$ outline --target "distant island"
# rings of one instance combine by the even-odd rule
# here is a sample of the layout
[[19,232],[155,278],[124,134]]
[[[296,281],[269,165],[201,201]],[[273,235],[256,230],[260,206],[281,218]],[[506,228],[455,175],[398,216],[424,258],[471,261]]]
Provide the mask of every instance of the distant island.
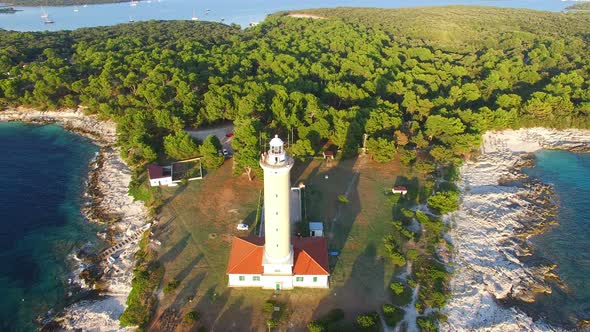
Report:
[[13,14],[19,11],[21,10],[17,10],[11,7],[0,7],[0,14]]
[[[463,256],[481,262],[497,262],[489,257],[508,257],[506,246],[484,247],[469,236],[450,241],[454,211],[462,212],[462,165],[481,154],[482,141],[504,153],[509,140],[490,139],[487,132],[530,127],[590,129],[590,46],[587,40],[590,16],[517,9],[465,6],[388,9],[368,8],[325,8],[276,13],[248,29],[210,22],[154,21],[54,32],[17,32],[0,30],[0,106],[17,108],[23,105],[37,110],[76,109],[116,124],[116,146],[130,171],[129,195],[142,202],[159,222],[141,238],[131,280],[119,283],[130,290],[126,306],[82,304],[58,318],[65,329],[92,329],[101,324],[115,330],[119,325],[170,331],[179,326],[230,331],[237,326],[252,330],[294,327],[314,331],[379,331],[383,327],[428,331],[481,328],[517,330],[533,295],[514,281],[495,282],[506,273],[484,268],[473,301],[460,302],[461,285],[451,281],[460,273],[475,271],[455,264],[454,254],[467,247],[473,254]],[[303,194],[304,217],[292,228],[297,236],[313,237],[310,222],[324,224],[329,253],[330,288],[274,295],[273,290],[245,292],[228,286],[230,239],[235,235],[257,235],[262,222],[261,205],[264,189],[260,156],[272,134],[285,137],[297,168],[296,191]],[[200,157],[207,174],[203,181],[186,182],[174,187],[151,187],[149,165]],[[492,210],[511,212],[538,203],[538,196],[527,200],[497,200],[497,206],[480,210],[491,223],[467,229],[479,236],[512,241],[513,231],[501,233],[496,226],[506,224]],[[483,172],[481,185],[469,187],[473,196],[498,185],[499,180]],[[508,267],[521,276],[525,262],[500,260],[499,268]],[[517,301],[518,316],[494,304]],[[585,322],[572,314],[569,326],[582,327]],[[104,267],[121,259],[101,254]],[[535,130],[519,143],[539,142]],[[103,284],[89,272],[83,273],[89,284]],[[237,277],[238,281],[257,282],[254,275]],[[318,282],[303,275],[299,282]],[[117,213],[107,222],[120,223]],[[227,160],[223,149],[233,149]]]
[[580,3],[574,4],[566,8],[566,10],[577,11],[590,11],[590,2],[582,2]]
[[[126,2],[130,2],[130,0],[14,0],[5,4],[16,6],[70,6],[81,5],[100,4],[117,3]],[[5,8],[0,8],[0,13],[4,13],[1,10]]]

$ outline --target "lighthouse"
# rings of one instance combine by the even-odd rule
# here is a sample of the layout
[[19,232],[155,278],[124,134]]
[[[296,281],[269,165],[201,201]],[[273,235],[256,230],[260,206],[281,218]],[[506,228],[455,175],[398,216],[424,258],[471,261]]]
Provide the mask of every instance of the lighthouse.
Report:
[[269,144],[269,149],[261,155],[259,163],[264,175],[264,206],[262,219],[264,235],[260,236],[234,237],[227,268],[228,282],[228,287],[259,287],[278,291],[297,287],[328,288],[329,266],[327,243],[326,239],[322,237],[292,237],[291,226],[291,209],[302,209],[298,199],[291,199],[290,173],[295,161],[286,153],[283,141],[276,134]]
[[282,274],[292,274],[293,258],[293,249],[291,243],[290,206],[290,171],[294,163],[293,159],[285,153],[284,146],[284,142],[276,135],[269,143],[270,147],[268,152],[262,154],[260,161],[260,165],[264,172],[264,235],[265,239],[263,264],[265,273]]

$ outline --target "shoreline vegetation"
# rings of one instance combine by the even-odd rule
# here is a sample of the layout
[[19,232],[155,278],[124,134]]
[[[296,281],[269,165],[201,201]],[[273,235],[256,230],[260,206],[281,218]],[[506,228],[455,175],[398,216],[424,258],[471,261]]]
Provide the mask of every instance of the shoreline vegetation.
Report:
[[590,10],[590,2],[582,2],[571,5],[565,9],[571,11],[585,12],[589,12]]
[[4,7],[0,6],[0,14],[13,14],[20,11],[22,10],[18,10],[11,7]]
[[[131,0],[10,0],[12,1],[0,3],[5,6],[37,7],[46,7],[69,6],[77,6],[88,5],[103,4],[118,3],[131,2]],[[135,0],[139,2],[143,0],[141,0]]]
[[[429,8],[393,9],[342,8],[309,10],[275,14],[250,29],[207,22],[144,22],[70,31],[31,33],[0,31],[0,105],[25,105],[42,109],[72,108],[82,104],[91,115],[116,122],[117,148],[130,169],[129,194],[146,202],[152,209],[162,203],[157,193],[146,186],[144,169],[147,164],[189,158],[207,150],[210,158],[217,156],[216,142],[191,139],[185,128],[197,128],[233,121],[232,156],[234,175],[247,173],[250,180],[261,176],[258,159],[271,134],[288,138],[290,155],[305,161],[328,150],[336,153],[338,162],[354,160],[363,152],[376,163],[398,162],[426,181],[412,197],[412,202],[419,202],[418,212],[404,207],[392,198],[393,211],[387,211],[390,226],[360,262],[377,252],[388,264],[388,272],[403,276],[413,291],[404,324],[432,332],[447,319],[438,309],[447,304],[449,275],[445,262],[447,243],[442,235],[449,220],[430,214],[428,208],[443,216],[458,206],[457,169],[478,152],[487,132],[521,127],[590,128],[590,87],[588,31],[590,16],[500,8],[455,6]],[[152,276],[159,276],[159,268],[139,258],[138,287],[129,303],[139,304],[125,316],[125,324],[149,325],[154,302]],[[345,322],[369,329],[378,325],[376,310],[380,309],[392,325],[401,310],[388,306],[363,314],[350,310]],[[405,294],[408,287],[391,284],[391,292]],[[350,240],[346,231],[337,244],[341,250]],[[352,275],[341,272],[341,284]],[[387,301],[395,299],[386,287]]]
[[143,234],[149,227],[149,214],[142,202],[134,201],[128,194],[128,186],[131,179],[130,170],[122,159],[116,145],[116,134],[114,122],[100,121],[94,116],[85,115],[81,110],[41,111],[25,108],[10,108],[0,112],[0,121],[12,121],[43,124],[56,123],[62,126],[67,130],[88,138],[100,147],[100,151],[89,172],[85,195],[91,204],[82,208],[82,212],[89,222],[97,223],[105,228],[101,233],[105,240],[112,245],[125,242],[115,260],[109,262],[106,257],[96,257],[100,253],[93,248],[80,248],[75,259],[81,262],[71,287],[75,294],[68,298],[69,305],[63,311],[40,316],[39,323],[41,329],[51,329],[57,327],[68,329],[96,329],[99,325],[101,329],[120,330],[118,318],[123,312],[128,295],[131,290],[131,281],[139,237],[133,234]]

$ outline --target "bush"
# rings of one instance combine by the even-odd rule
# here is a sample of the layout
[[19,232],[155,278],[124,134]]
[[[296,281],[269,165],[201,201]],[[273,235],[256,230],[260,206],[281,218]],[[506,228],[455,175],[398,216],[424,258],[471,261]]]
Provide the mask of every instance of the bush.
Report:
[[275,304],[273,301],[268,301],[264,303],[263,310],[264,313],[271,314],[274,312],[274,308]]
[[322,332],[326,331],[326,329],[324,325],[320,322],[319,321],[315,321],[307,324],[307,329],[308,327],[309,332]]
[[417,323],[420,328],[422,332],[434,332],[438,331],[438,329],[435,322],[431,319],[427,317],[420,317],[418,318],[417,319]]
[[183,318],[183,323],[187,325],[192,325],[197,321],[199,320],[200,316],[200,314],[196,311],[191,311],[187,313],[186,313]]
[[390,288],[394,295],[400,295],[404,292],[405,286],[402,284],[398,282],[395,282],[390,284]]
[[166,294],[176,289],[177,289],[180,284],[180,281],[176,279],[173,279],[165,286],[163,290],[164,294]]
[[459,202],[458,192],[438,192],[432,196],[428,200],[428,206],[435,211],[440,214],[445,214],[454,211],[458,208]]
[[366,314],[357,316],[356,320],[356,324],[359,328],[360,330],[365,331],[379,331],[379,321],[378,314],[376,313],[368,313],[370,314]]
[[349,199],[344,195],[339,195],[338,197],[338,201],[342,203],[346,203],[345,204],[349,203]]
[[382,307],[383,316],[385,321],[388,326],[393,327],[397,325],[403,318],[404,314],[403,310],[396,307],[390,304],[384,304]]
[[151,319],[156,302],[154,292],[160,283],[164,273],[164,268],[158,264],[154,264],[147,268],[138,268],[134,273],[134,277],[132,281],[132,289],[127,299],[127,307],[119,319],[121,326],[145,326]]

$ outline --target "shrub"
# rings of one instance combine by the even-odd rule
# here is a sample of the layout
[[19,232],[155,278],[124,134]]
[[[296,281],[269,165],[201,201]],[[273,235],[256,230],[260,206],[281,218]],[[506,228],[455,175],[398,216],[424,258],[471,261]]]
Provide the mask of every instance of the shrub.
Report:
[[275,303],[271,301],[268,301],[264,303],[263,310],[264,313],[271,314],[275,311],[274,310]]
[[392,327],[396,326],[398,322],[399,322],[403,319],[404,313],[402,309],[397,308],[394,306],[390,304],[384,304],[382,307],[383,316],[385,321],[388,326]]
[[427,317],[421,317],[417,318],[417,323],[420,328],[422,332],[434,332],[438,331],[438,329],[435,322]]
[[458,208],[459,202],[458,192],[438,192],[432,196],[428,200],[428,206],[435,211],[440,214],[445,214],[454,211]]
[[359,328],[360,330],[365,331],[379,331],[379,319],[377,313],[368,313],[370,314],[366,314],[357,316],[356,320],[356,324]]
[[400,295],[404,292],[405,286],[402,284],[398,282],[395,282],[390,284],[390,288],[394,295]]
[[164,268],[158,264],[153,264],[148,268],[138,268],[134,273],[134,277],[132,281],[132,289],[127,299],[127,307],[119,319],[121,326],[138,326],[142,327],[150,321],[156,301],[154,294],[155,290],[159,285],[164,273]]
[[180,281],[176,279],[173,279],[165,286],[163,290],[164,294],[166,294],[176,289],[177,289],[180,284]]
[[183,318],[183,323],[187,325],[192,325],[197,321],[199,320],[200,316],[200,314],[196,311],[191,311],[187,313],[186,313]]
[[310,332],[322,332],[326,331],[326,329],[324,325],[320,322],[319,321],[316,321],[308,323],[307,327],[309,331]]
[[419,255],[419,254],[418,250],[414,249],[408,249],[406,253],[406,257],[407,259],[412,261],[416,259]]

